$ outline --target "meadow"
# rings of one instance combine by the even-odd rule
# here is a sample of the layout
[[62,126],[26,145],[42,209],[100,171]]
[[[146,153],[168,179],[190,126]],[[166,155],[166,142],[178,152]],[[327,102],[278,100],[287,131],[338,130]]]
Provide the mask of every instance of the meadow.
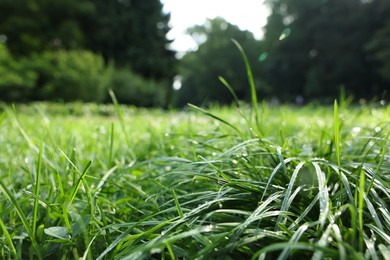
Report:
[[28,105],[0,105],[0,259],[289,259],[293,258],[334,259],[390,259],[390,106],[379,102],[362,105],[350,105],[349,100],[342,98],[334,106],[308,105],[301,107],[287,105],[273,106],[263,103],[256,107],[245,105],[204,109],[192,106],[180,111],[149,110],[118,105],[115,101],[113,105],[36,103]]

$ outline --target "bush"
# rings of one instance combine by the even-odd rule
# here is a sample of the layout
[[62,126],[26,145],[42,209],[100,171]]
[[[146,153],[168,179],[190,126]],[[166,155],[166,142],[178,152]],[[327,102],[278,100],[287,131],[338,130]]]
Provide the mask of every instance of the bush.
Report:
[[38,75],[33,71],[26,68],[26,64],[25,60],[17,61],[12,56],[8,50],[7,46],[1,42],[0,45],[0,100],[5,101],[23,101],[28,99],[33,88]]
[[165,102],[166,92],[168,88],[167,84],[163,82],[158,82],[151,80],[147,80],[138,75],[134,74],[130,69],[118,69],[113,71],[111,79],[109,86],[114,92],[118,102],[125,104],[131,104],[136,106],[145,107],[149,107],[162,106],[166,105]]
[[30,63],[33,70],[37,72],[38,76],[36,86],[34,99],[41,99],[59,101],[94,101],[98,102],[103,100],[107,89],[107,85],[110,75],[110,69],[106,68],[103,58],[89,51],[77,50],[68,51],[62,50],[52,52],[45,52],[41,54],[36,54],[32,56]]

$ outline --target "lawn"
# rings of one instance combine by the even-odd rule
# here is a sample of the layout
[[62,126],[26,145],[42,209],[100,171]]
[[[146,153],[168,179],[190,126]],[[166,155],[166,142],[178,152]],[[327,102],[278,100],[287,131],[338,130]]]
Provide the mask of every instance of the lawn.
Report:
[[323,259],[390,259],[390,106],[374,102],[366,105],[350,105],[343,99],[333,106],[307,105],[303,107],[285,105],[272,107],[265,103],[260,104],[256,114],[250,106],[215,107],[205,110],[192,106],[180,111],[151,110],[115,105],[37,103],[29,105],[0,105],[0,259],[277,259],[306,258]]

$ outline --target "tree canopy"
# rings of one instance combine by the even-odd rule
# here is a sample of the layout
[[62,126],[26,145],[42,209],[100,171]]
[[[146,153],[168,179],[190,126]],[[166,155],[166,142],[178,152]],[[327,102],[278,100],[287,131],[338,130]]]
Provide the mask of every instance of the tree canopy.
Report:
[[248,100],[250,94],[245,67],[239,52],[232,42],[232,39],[237,40],[247,52],[258,80],[260,75],[259,67],[256,63],[256,58],[260,50],[259,42],[255,40],[253,34],[247,31],[241,31],[238,27],[231,24],[221,18],[217,18],[212,20],[208,20],[204,26],[194,26],[187,31],[199,44],[198,49],[194,52],[189,52],[182,58],[179,71],[182,77],[182,87],[178,92],[178,102],[181,106],[188,102],[199,104],[209,101],[217,101],[221,103],[229,103],[233,100],[233,96],[229,92],[218,79],[219,76],[223,77],[232,87],[240,99]]
[[[230,103],[234,98],[219,80],[220,76],[225,78],[240,99],[248,100],[250,94],[243,60],[231,39],[237,40],[246,52],[253,70],[260,98],[277,98],[283,101],[293,101],[298,95],[308,100],[333,100],[337,95],[342,86],[348,94],[360,98],[384,97],[390,86],[390,0],[268,0],[264,1],[271,9],[263,40],[256,40],[250,32],[244,31],[220,18],[209,20],[203,25],[190,28],[188,32],[199,44],[198,50],[187,53],[179,62],[175,57],[175,52],[169,49],[170,40],[165,37],[170,29],[169,24],[170,15],[163,12],[161,2],[157,0],[55,0],[0,0],[0,99],[8,101],[51,100],[68,100],[109,101],[103,94],[110,88],[119,95],[121,102],[144,106],[167,106],[175,98],[177,104],[181,106],[189,102],[201,104],[211,101]],[[182,81],[182,88],[173,94],[172,80],[178,73]],[[96,95],[86,95],[88,91],[94,91],[93,82],[105,82],[96,86]],[[83,82],[82,84],[67,79],[68,75]],[[78,89],[85,94],[71,96]]]
[[[37,55],[49,52],[59,52],[66,56],[62,51],[83,50],[92,52],[98,56],[103,56],[107,68],[112,65],[121,70],[121,76],[127,69],[131,78],[135,73],[147,81],[156,82],[155,87],[163,87],[165,92],[164,103],[168,103],[171,89],[170,85],[173,77],[176,73],[176,65],[175,52],[169,49],[169,40],[165,37],[169,29],[169,14],[163,13],[161,1],[157,0],[115,0],[111,1],[99,0],[0,0],[0,40],[16,63],[24,62],[26,58],[34,56],[34,60],[38,61]],[[31,91],[39,93],[34,89],[41,89],[47,82],[42,81],[42,75],[37,75]],[[12,99],[15,95],[8,95],[5,90],[11,88],[7,85],[2,94],[2,100]],[[30,98],[46,99],[46,95],[33,94]],[[52,94],[54,95],[69,92],[64,90]],[[0,82],[5,86],[8,82]],[[127,88],[131,88],[131,84],[127,84]],[[79,62],[84,62],[80,57]],[[107,87],[113,87],[109,83]],[[155,91],[161,93],[160,89]],[[129,91],[134,93],[134,89]]]
[[268,19],[268,23],[265,28],[264,51],[268,53],[268,59],[263,63],[269,84],[273,86],[275,95],[282,93],[282,98],[286,98],[296,95],[302,95],[309,98],[337,97],[338,89],[342,85],[350,93],[360,97],[371,97],[382,94],[386,87],[385,78],[381,77],[380,68],[385,62],[383,51],[390,48],[383,45],[387,35],[385,26],[390,14],[389,2],[381,0],[366,1],[356,0],[268,0],[267,4],[271,7],[272,12]]

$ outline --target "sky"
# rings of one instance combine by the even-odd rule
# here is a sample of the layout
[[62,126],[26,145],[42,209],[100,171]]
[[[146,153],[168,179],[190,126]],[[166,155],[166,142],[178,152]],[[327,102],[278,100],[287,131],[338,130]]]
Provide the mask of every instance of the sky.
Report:
[[197,46],[195,42],[191,37],[185,33],[186,29],[195,25],[200,25],[204,24],[207,18],[212,19],[219,16],[222,17],[230,23],[236,25],[241,29],[251,31],[257,39],[261,39],[263,33],[262,29],[265,25],[267,20],[268,11],[264,4],[263,5],[264,0],[161,0],[164,6],[163,11],[171,13],[170,25],[172,29],[167,36],[170,39],[174,39],[171,48],[179,52],[185,52],[191,50],[195,50]]

